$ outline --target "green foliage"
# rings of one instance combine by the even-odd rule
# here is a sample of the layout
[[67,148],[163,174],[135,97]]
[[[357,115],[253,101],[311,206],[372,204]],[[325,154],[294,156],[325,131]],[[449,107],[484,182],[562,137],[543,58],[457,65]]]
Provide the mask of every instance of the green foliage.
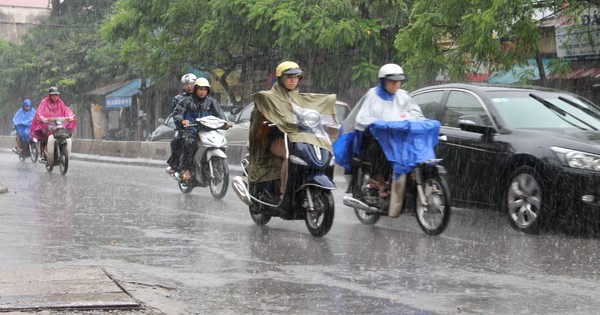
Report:
[[118,44],[110,45],[98,35],[97,28],[103,17],[111,8],[112,1],[92,1],[72,0],[63,2],[59,15],[55,15],[43,23],[40,27],[32,28],[19,45],[1,42],[0,47],[0,94],[1,114],[11,113],[26,98],[30,98],[36,105],[46,94],[49,86],[55,85],[59,87],[64,99],[70,104],[81,104],[87,92],[106,83],[113,82],[121,77],[130,75],[125,63],[119,62],[118,55],[120,48]]
[[[124,41],[121,57],[129,62],[139,63],[143,71],[161,77],[177,72],[187,64],[206,71],[215,68],[229,69],[238,68],[253,70],[273,70],[280,61],[288,59],[296,60],[306,69],[314,90],[342,92],[351,87],[353,81],[363,87],[369,87],[377,81],[371,70],[386,62],[402,62],[401,56],[393,46],[394,34],[408,22],[408,6],[404,1],[292,0],[223,0],[201,1],[182,0],[162,1],[118,0],[113,14],[102,26],[103,37],[113,42]],[[143,10],[144,17],[137,14]]]

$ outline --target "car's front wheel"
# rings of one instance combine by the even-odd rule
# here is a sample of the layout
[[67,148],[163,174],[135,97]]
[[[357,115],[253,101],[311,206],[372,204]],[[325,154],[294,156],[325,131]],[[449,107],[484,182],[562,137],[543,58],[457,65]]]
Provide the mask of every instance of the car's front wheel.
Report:
[[505,192],[505,209],[510,225],[517,230],[525,233],[534,234],[538,232],[545,218],[549,215],[548,202],[544,199],[543,192],[543,183],[540,176],[536,170],[529,166],[521,166],[514,170],[509,176],[509,180]]

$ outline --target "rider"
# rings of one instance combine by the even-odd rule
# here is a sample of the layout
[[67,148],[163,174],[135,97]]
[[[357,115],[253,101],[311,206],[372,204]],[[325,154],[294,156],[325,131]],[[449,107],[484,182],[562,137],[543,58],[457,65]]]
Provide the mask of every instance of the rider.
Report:
[[[225,119],[223,111],[217,100],[208,95],[211,89],[209,82],[206,78],[201,77],[195,80],[193,94],[183,98],[178,102],[174,110],[174,114],[173,118],[177,128],[183,130],[181,135],[182,146],[180,162],[181,167],[184,171],[182,177],[185,182],[191,180],[191,171],[193,168],[193,158],[197,148],[196,144],[199,139],[196,126],[190,126],[190,122],[194,121],[198,118],[212,115],[221,119]],[[231,122],[227,122],[225,129],[231,128]]]
[[13,117],[13,124],[17,132],[16,137],[16,146],[13,150],[16,154],[21,154],[23,148],[27,145],[30,138],[29,135],[31,126],[36,110],[32,107],[32,103],[30,99],[25,99],[22,105],[22,108],[17,111]]
[[[327,108],[327,104],[332,105],[328,108],[335,108],[335,94],[316,94],[299,92],[299,84],[303,76],[303,71],[295,61],[284,61],[277,66],[276,71],[277,81],[269,91],[262,91],[254,94],[254,101],[256,105],[251,115],[251,121],[249,142],[250,146],[250,166],[249,180],[255,182],[261,182],[280,179],[279,199],[284,192],[287,173],[287,165],[284,161],[287,157],[287,151],[283,133],[278,129],[291,122],[296,127],[288,116],[293,115],[293,106],[312,108]],[[269,116],[280,120],[279,128],[271,128],[263,123],[266,119],[266,114],[260,111],[269,111]],[[324,143],[320,141],[319,146],[331,149],[330,143],[327,139]]]
[[[378,75],[379,82],[378,85],[368,90],[358,102],[343,125],[343,130],[353,131],[351,130],[365,131],[366,127],[377,120],[388,121],[399,121],[413,118],[424,119],[420,106],[411,98],[405,90],[401,89],[402,83],[406,81],[407,77],[401,67],[396,64],[391,63],[383,65],[379,70]],[[364,157],[371,162],[375,181],[370,183],[374,188],[378,188],[381,197],[387,197],[388,193],[384,183],[387,175],[390,169],[391,165],[376,139],[369,133],[365,133],[362,142],[362,153],[368,152]]]
[[42,100],[39,105],[33,120],[30,134],[32,139],[36,139],[40,141],[42,150],[41,158],[43,162],[46,158],[46,147],[48,136],[52,133],[47,124],[50,118],[61,117],[66,117],[66,121],[65,128],[72,131],[76,128],[77,124],[75,115],[67,105],[62,100],[59,96],[60,93],[57,87],[53,86],[49,90],[49,95]]
[[[170,143],[171,151],[171,155],[167,161],[168,166],[166,170],[169,175],[172,175],[177,172],[180,160],[182,145],[180,130],[176,130],[174,138]],[[181,85],[183,92],[177,95],[173,98],[171,111],[173,112],[179,101],[181,101],[184,97],[193,95],[194,89],[194,84],[197,78],[193,73],[189,73],[182,76],[181,81]]]

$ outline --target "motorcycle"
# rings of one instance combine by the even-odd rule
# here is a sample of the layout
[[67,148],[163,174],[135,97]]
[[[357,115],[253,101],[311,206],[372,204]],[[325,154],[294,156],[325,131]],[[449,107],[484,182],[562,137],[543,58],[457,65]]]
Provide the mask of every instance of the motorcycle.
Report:
[[36,163],[38,158],[39,146],[35,140],[30,138],[30,125],[15,125],[16,132],[21,136],[21,147],[16,149],[18,150],[13,149],[13,152],[18,155],[20,160],[24,162],[27,157],[30,157],[32,162]]
[[[263,226],[267,224],[273,216],[286,220],[304,220],[309,231],[313,236],[321,237],[327,234],[333,224],[334,214],[334,200],[332,196],[332,190],[337,188],[332,180],[334,167],[333,153],[327,150],[308,143],[290,141],[288,134],[284,133],[284,139],[286,144],[287,158],[282,162],[287,164],[287,175],[284,193],[279,200],[278,195],[280,188],[280,179],[262,182],[248,182],[248,169],[250,165],[247,156],[242,162],[243,176],[234,177],[232,184],[234,190],[240,199],[249,206],[250,216],[256,225]],[[310,109],[303,109],[296,113],[298,117],[297,121],[303,131],[329,137],[321,120],[321,116],[318,111]],[[278,126],[265,120],[263,123],[274,129]]]
[[65,128],[65,122],[72,118],[68,117],[54,117],[44,119],[48,124],[49,129],[53,132],[48,137],[46,159],[45,165],[47,172],[52,172],[55,165],[59,167],[61,175],[66,175],[69,165],[69,160],[71,152],[72,142],[71,138],[72,134],[71,130]]
[[[344,205],[353,208],[358,219],[362,224],[371,225],[377,223],[381,216],[388,216],[394,218],[405,212],[415,213],[420,228],[428,235],[440,235],[448,225],[451,214],[451,205],[450,192],[445,179],[446,169],[438,163],[442,160],[434,158],[420,161],[407,173],[397,176],[392,169],[385,184],[389,189],[389,197],[382,198],[379,193],[379,187],[372,179],[372,164],[358,155],[352,158],[352,173],[348,191],[353,195],[342,198]],[[432,144],[431,152],[433,155],[433,147],[438,141],[421,141],[418,142]],[[392,136],[389,142],[400,143],[410,137],[394,140]],[[433,135],[437,138],[437,130]],[[382,147],[386,145],[379,141]],[[400,154],[406,156],[406,152]],[[439,129],[439,124],[435,125]]]
[[182,175],[177,171],[172,177],[177,180],[180,189],[182,193],[187,194],[191,192],[194,187],[204,187],[209,186],[212,196],[216,199],[222,199],[225,195],[228,189],[229,181],[229,169],[227,164],[225,150],[227,147],[227,141],[225,137],[218,129],[222,129],[227,125],[227,121],[213,116],[204,116],[206,117],[197,118],[195,122],[190,123],[190,126],[196,126],[200,127],[198,132],[199,138],[198,145],[199,147],[194,156],[194,169],[190,170],[192,174],[192,179],[188,181],[183,180]]

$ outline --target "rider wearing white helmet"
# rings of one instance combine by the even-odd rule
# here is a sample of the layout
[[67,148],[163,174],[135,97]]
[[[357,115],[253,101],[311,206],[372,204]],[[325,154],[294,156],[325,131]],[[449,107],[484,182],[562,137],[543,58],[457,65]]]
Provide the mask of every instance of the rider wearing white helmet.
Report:
[[[171,149],[171,155],[167,161],[168,166],[166,170],[169,175],[174,175],[178,170],[180,160],[182,145],[180,135],[180,130],[176,130],[174,138],[170,143]],[[176,108],[177,103],[187,96],[191,96],[194,90],[194,84],[197,78],[195,74],[191,73],[186,73],[188,74],[183,75],[180,81],[183,92],[175,96],[172,101],[172,105],[171,112]]]
[[[186,181],[191,180],[191,173],[190,171],[193,167],[193,156],[197,149],[196,142],[198,138],[197,128],[189,126],[190,122],[194,121],[198,118],[208,116],[214,116],[222,119],[226,119],[223,111],[218,101],[210,96],[210,83],[206,78],[200,77],[195,80],[193,87],[193,91],[192,95],[184,98],[178,103],[174,110],[173,117],[176,127],[183,130],[182,139],[183,146],[181,160],[181,169],[184,170],[182,178]],[[232,127],[229,121],[226,128]]]
[[[401,89],[402,83],[406,81],[407,77],[401,66],[391,63],[383,65],[379,70],[378,75],[379,82],[378,85],[368,90],[356,105],[344,123],[343,128],[344,132],[350,132],[354,130],[365,131],[366,127],[377,120],[388,121],[399,121],[409,119],[424,119],[420,106],[411,98],[405,90]],[[374,177],[377,182],[373,185],[379,185],[380,191],[380,195],[384,198],[387,194],[384,185],[380,184],[386,179],[384,177],[391,166],[378,143],[369,133],[365,133],[362,147],[364,152],[369,152],[364,156],[372,161]]]

